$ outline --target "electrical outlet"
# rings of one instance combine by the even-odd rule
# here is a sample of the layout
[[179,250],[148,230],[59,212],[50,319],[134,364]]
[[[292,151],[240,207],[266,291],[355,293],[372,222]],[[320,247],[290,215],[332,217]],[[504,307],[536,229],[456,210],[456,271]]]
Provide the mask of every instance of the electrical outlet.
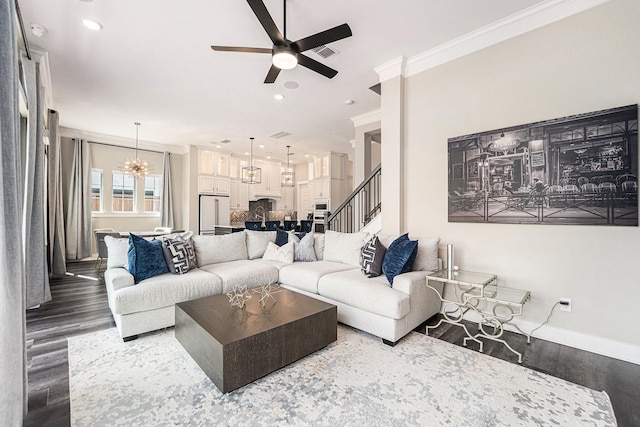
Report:
[[560,298],[560,310],[562,311],[571,312],[572,310],[572,300],[569,298]]

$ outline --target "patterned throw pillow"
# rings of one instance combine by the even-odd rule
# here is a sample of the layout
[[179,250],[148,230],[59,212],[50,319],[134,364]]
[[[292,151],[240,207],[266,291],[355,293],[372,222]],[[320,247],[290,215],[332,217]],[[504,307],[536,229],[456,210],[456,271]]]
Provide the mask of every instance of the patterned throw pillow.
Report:
[[377,236],[375,236],[367,242],[366,242],[361,251],[360,262],[361,271],[369,278],[381,276],[382,272],[382,266],[384,257],[387,249],[380,241]]
[[175,238],[163,240],[163,254],[170,272],[174,274],[186,274],[190,269],[195,268],[197,264],[195,252],[190,240],[186,240],[179,236],[175,237]]
[[397,275],[410,271],[414,263],[417,253],[418,245],[418,241],[409,240],[408,233],[399,237],[390,244],[384,257],[383,264],[383,272],[392,286],[393,280]]
[[289,236],[289,242],[294,242],[294,261],[306,262],[310,262],[317,261],[314,245],[314,235],[311,233],[306,234],[304,233],[297,234],[291,233]]

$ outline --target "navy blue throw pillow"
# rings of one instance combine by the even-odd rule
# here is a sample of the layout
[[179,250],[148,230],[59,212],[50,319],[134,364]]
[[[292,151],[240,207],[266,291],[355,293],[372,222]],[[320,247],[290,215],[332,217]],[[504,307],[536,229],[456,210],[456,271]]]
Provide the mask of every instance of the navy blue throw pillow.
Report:
[[158,240],[148,241],[131,233],[129,239],[128,262],[129,271],[134,277],[134,283],[137,284],[141,281],[157,275],[169,272],[169,270],[164,256],[162,246],[162,241]]
[[393,285],[393,279],[398,275],[410,271],[416,258],[418,246],[418,241],[409,240],[408,233],[399,237],[391,243],[384,256],[382,267],[383,272],[387,278],[391,285]]
[[289,233],[280,229],[276,229],[276,237],[275,244],[278,246],[283,246],[283,245],[288,243],[289,239]]

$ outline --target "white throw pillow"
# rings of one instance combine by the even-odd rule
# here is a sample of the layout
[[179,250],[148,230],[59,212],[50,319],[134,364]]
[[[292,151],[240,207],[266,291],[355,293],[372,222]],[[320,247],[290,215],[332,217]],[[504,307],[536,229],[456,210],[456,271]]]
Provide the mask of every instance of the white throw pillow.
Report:
[[192,237],[198,265],[198,267],[205,265],[230,261],[241,260],[247,260],[248,256],[245,231],[223,235],[197,235]]
[[431,238],[417,238],[418,242],[418,252],[411,271],[434,271],[438,270],[438,246],[440,241],[440,237],[433,237]]
[[344,233],[328,230],[325,234],[325,245],[324,249],[323,260],[330,261],[339,262],[359,267],[360,252],[364,244],[369,239],[369,233],[362,232],[354,233]]
[[245,230],[246,235],[248,258],[253,259],[261,258],[264,254],[269,242],[275,242],[276,238],[276,231],[265,231]]
[[105,236],[104,241],[107,247],[108,252],[107,263],[107,268],[115,268],[122,267],[128,270],[128,257],[129,243],[127,238],[118,238],[111,236]]
[[308,233],[300,240],[295,234],[291,233],[289,237],[289,242],[294,242],[294,261],[306,262],[310,262],[317,261],[314,246],[314,238],[313,233]]
[[323,260],[324,251],[325,245],[325,234],[321,233],[314,233],[314,248],[316,255],[316,259],[319,260]]
[[275,261],[284,263],[289,264],[293,263],[294,257],[294,243],[290,242],[279,247],[274,242],[268,242],[267,247],[262,259],[271,261]]

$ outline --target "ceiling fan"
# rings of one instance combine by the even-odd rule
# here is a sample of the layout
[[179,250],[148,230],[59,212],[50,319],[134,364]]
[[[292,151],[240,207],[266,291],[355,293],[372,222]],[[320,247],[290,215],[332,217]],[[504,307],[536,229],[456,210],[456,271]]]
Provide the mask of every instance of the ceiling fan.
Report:
[[267,53],[272,55],[272,65],[263,83],[274,83],[282,69],[291,69],[299,64],[328,78],[332,78],[339,72],[301,53],[302,52],[339,40],[349,37],[353,34],[348,24],[343,24],[293,42],[286,38],[286,0],[283,0],[284,7],[283,34],[279,31],[262,0],[246,0],[273,43],[273,48],[234,47],[226,46],[210,46],[215,51],[225,51],[251,53]]

